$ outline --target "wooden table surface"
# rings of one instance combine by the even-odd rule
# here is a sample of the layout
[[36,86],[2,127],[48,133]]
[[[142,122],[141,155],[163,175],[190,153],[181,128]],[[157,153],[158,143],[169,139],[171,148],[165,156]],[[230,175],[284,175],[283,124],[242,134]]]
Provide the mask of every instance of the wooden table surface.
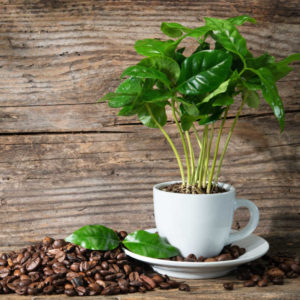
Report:
[[[0,295],[0,299],[7,300],[37,300],[41,299],[46,300],[70,299],[79,300],[85,299],[122,300],[133,300],[142,299],[149,300],[154,298],[159,300],[186,299],[205,299],[209,300],[211,299],[215,300],[220,299],[234,299],[238,300],[247,299],[254,299],[258,300],[263,299],[292,300],[296,300],[300,298],[300,278],[286,280],[284,285],[270,285],[264,288],[254,287],[249,288],[243,287],[242,283],[231,276],[227,276],[220,279],[204,280],[185,280],[191,287],[191,292],[184,292],[176,290],[156,290],[152,292],[148,292],[144,294],[138,293],[124,295],[104,296],[80,297],[68,297],[64,295],[40,296],[19,296],[14,294],[6,295]],[[223,283],[230,281],[234,283],[234,290],[230,291],[224,290]]]

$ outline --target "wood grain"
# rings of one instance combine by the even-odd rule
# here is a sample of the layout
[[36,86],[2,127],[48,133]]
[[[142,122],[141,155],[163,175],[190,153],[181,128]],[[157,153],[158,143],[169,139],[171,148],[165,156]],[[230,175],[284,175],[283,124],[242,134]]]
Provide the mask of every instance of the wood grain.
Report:
[[[236,1],[96,1],[86,0],[68,1],[18,0],[14,1],[2,0],[0,7],[0,228],[0,251],[12,247],[19,247],[41,238],[46,234],[58,237],[63,237],[79,226],[89,223],[102,223],[118,229],[132,230],[154,226],[151,190],[154,183],[179,178],[177,166],[170,149],[158,131],[145,128],[134,118],[118,118],[115,110],[109,109],[106,104],[94,104],[98,98],[116,87],[122,70],[139,59],[133,48],[135,39],[162,37],[159,27],[162,21],[172,21],[195,27],[203,22],[202,16],[228,17],[240,14],[250,14],[258,19],[258,25],[244,25],[241,30],[248,40],[248,46],[257,56],[267,50],[278,59],[295,52],[299,52],[300,6],[297,0],[281,1],[264,0]],[[300,64],[294,64],[295,71],[280,82],[279,87],[287,112],[286,131],[280,135],[278,126],[267,104],[262,104],[260,110],[246,109],[243,113],[226,158],[221,179],[235,185],[239,196],[253,200],[260,208],[261,220],[256,232],[268,237],[275,243],[277,237],[283,246],[288,239],[298,250],[300,214],[299,193],[299,91]],[[167,129],[177,146],[179,142],[174,125],[170,123]],[[241,210],[235,217],[242,225],[247,222],[247,213]],[[226,127],[227,132],[232,120],[231,114]]]

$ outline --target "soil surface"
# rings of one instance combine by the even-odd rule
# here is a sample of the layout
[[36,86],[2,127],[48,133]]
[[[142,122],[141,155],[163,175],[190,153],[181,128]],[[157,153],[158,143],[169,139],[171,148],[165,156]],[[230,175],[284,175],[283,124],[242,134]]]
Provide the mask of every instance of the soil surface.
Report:
[[[180,183],[175,183],[161,188],[162,191],[178,193],[191,194],[207,194],[206,192],[206,188],[199,188],[196,186],[189,186],[188,188]],[[226,190],[225,189],[218,186],[212,186],[212,190],[210,194],[221,193],[226,192]]]

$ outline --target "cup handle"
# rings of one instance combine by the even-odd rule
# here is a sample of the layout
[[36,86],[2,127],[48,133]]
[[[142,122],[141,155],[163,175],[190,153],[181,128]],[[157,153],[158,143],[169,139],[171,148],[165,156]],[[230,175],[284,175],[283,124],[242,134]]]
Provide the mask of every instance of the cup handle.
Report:
[[244,228],[239,231],[231,233],[230,234],[228,239],[226,243],[226,245],[230,244],[236,241],[244,238],[250,235],[256,228],[258,224],[259,220],[259,211],[257,207],[254,203],[249,200],[243,199],[236,199],[235,206],[234,210],[235,210],[241,207],[247,207],[250,213],[250,219],[248,223]]

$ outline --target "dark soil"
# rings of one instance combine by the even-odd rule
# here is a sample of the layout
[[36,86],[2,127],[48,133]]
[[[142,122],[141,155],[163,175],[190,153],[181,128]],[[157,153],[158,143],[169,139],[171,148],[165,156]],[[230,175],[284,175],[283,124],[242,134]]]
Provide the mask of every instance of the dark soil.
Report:
[[[176,193],[193,194],[207,194],[206,192],[206,188],[199,188],[196,186],[189,186],[188,188],[180,183],[177,183],[162,187],[161,190],[163,191]],[[221,193],[223,193],[227,191],[223,188],[218,186],[212,186],[212,189],[210,194]]]

